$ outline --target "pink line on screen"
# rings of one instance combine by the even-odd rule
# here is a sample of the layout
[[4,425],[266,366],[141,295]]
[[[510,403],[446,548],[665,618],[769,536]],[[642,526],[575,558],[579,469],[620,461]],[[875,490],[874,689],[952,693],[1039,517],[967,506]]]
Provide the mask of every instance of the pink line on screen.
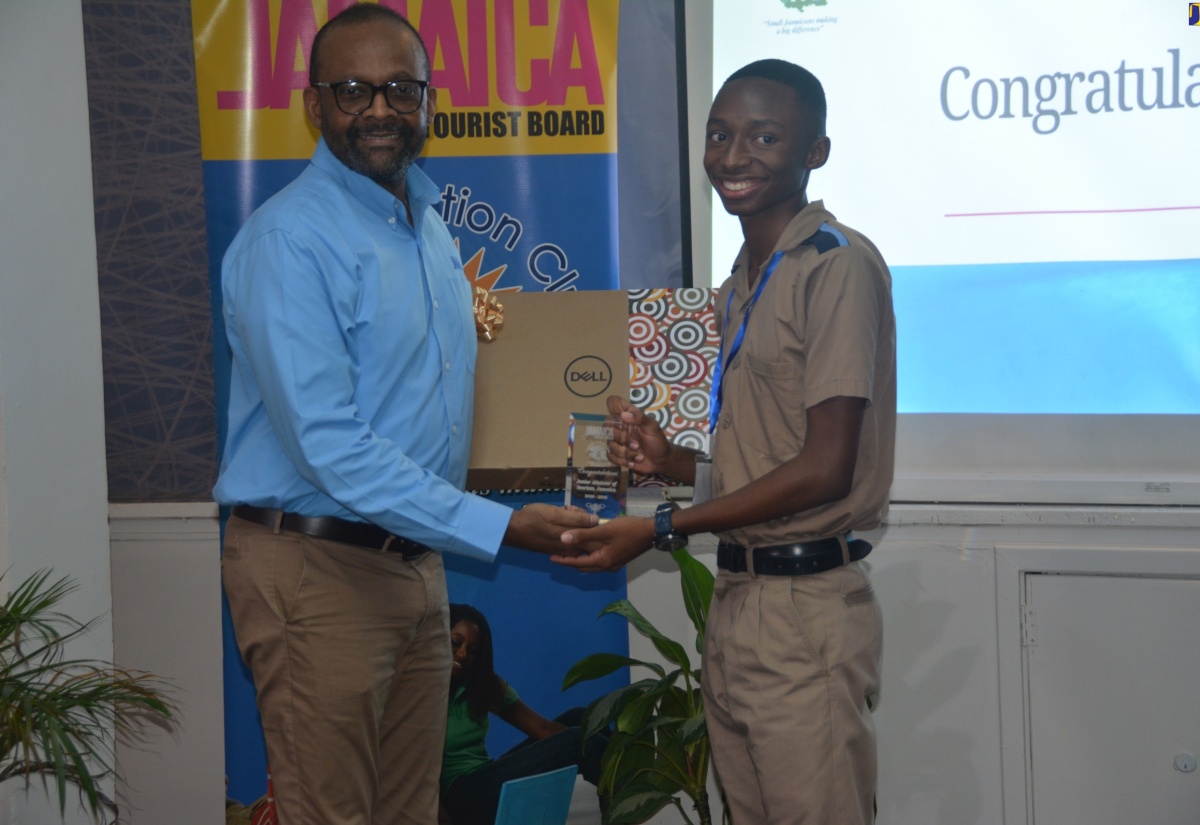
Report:
[[1103,214],[1153,212],[1189,210],[1200,210],[1200,205],[1193,205],[1189,206],[1176,206],[1118,209],[1076,210],[1042,210],[962,213],[947,213],[943,216],[950,218],[1037,215],[1072,214]]

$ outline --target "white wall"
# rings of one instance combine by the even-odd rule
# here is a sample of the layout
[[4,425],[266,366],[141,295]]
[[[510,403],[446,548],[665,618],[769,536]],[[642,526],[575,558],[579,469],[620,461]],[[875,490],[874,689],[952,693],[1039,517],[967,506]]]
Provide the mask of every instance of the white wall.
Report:
[[[74,578],[80,587],[64,608],[83,621],[110,612],[109,545],[97,275],[81,8],[77,2],[0,3],[0,156],[0,408],[0,560],[8,571],[4,588],[45,567]],[[27,796],[0,788],[0,817],[23,823],[59,822],[58,814],[44,804],[41,787],[34,785]],[[111,630],[105,619],[73,653],[108,659],[112,657]],[[35,85],[40,91],[36,100],[29,98]]]
[[166,822],[211,825],[223,821],[225,764],[219,527],[215,503],[119,504],[111,505],[113,631],[115,660],[170,678],[179,712],[172,728],[142,727],[137,738],[119,742],[118,753],[124,780],[118,790],[123,825],[159,825]]
[[705,139],[705,127],[712,100],[712,0],[690,0],[685,4],[687,108],[688,157],[693,267],[693,287],[706,288],[721,284],[727,276],[727,269],[714,279],[711,244],[712,240],[712,188],[702,167]]
[[[8,532],[7,499],[7,469],[4,446],[3,395],[3,382],[0,380],[0,570],[8,569],[10,562]],[[3,359],[0,357],[0,376],[3,376]]]

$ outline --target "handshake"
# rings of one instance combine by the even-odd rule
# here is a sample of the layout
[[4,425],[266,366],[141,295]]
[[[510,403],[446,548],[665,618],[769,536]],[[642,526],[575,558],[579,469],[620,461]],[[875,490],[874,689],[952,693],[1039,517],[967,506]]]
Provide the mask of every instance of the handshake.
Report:
[[[595,515],[574,507],[562,508],[544,504],[531,504],[514,513],[504,538],[505,543],[548,554],[557,563],[589,572],[616,571],[651,547],[655,536],[653,520],[648,518],[623,517],[601,524]],[[688,481],[688,465],[694,470],[695,454],[669,442],[656,422],[619,395],[607,398],[609,414],[620,423],[608,444],[608,458],[613,464],[646,474],[662,473]]]

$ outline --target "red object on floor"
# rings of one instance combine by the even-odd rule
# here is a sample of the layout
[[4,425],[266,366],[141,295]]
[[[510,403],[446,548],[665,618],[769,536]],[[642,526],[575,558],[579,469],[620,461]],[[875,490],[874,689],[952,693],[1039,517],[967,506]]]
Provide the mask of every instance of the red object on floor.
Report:
[[255,805],[251,818],[251,825],[274,825],[278,823],[271,779],[268,771],[267,790],[266,796]]

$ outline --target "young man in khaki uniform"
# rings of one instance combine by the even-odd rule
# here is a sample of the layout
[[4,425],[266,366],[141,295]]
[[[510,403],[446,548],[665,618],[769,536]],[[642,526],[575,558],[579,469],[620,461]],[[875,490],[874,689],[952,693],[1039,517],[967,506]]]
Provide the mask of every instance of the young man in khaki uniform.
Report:
[[[703,687],[715,765],[736,825],[856,825],[871,822],[876,775],[875,739],[868,703],[878,689],[882,631],[880,611],[861,560],[871,547],[850,532],[875,528],[884,520],[892,477],[896,402],[895,333],[890,274],[876,247],[805,196],[808,176],[829,158],[824,89],[811,73],[783,60],[762,60],[737,70],[722,86],[709,114],[704,165],[727,211],[739,218],[746,241],[716,301],[723,345],[713,374],[711,499],[685,510],[665,502],[652,519],[626,518],[563,536],[588,555],[556,560],[584,570],[615,570],[653,546],[667,551],[685,545],[687,534],[713,532],[719,535],[718,578],[708,620],[703,665]],[[694,451],[669,443],[655,422],[623,399],[610,398],[609,410],[628,425],[610,446],[611,460],[641,473],[665,473],[704,490]]]

